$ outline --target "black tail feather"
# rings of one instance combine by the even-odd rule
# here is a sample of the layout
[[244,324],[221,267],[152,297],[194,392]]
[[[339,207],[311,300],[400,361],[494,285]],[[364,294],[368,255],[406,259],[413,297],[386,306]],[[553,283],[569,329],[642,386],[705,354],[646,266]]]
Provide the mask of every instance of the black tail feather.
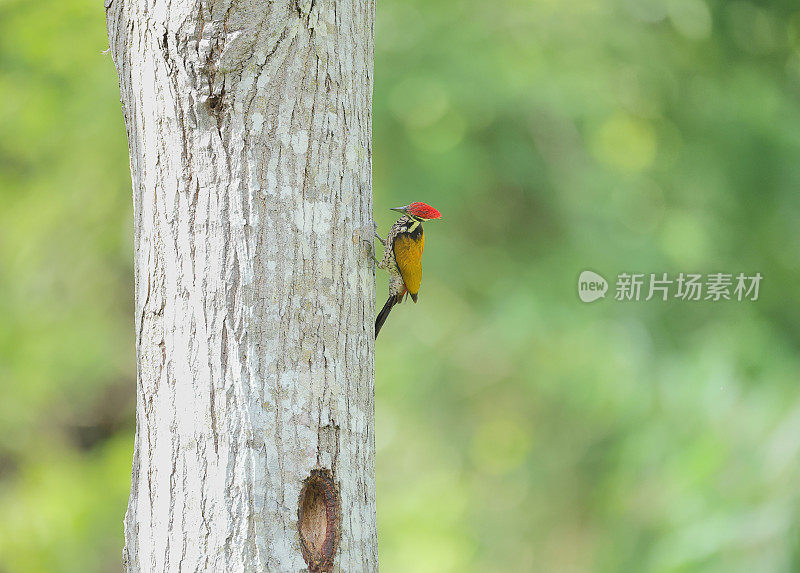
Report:
[[375,324],[375,338],[377,339],[379,333],[394,305],[402,300],[402,295],[398,296],[390,296],[382,309],[379,313],[376,319]]

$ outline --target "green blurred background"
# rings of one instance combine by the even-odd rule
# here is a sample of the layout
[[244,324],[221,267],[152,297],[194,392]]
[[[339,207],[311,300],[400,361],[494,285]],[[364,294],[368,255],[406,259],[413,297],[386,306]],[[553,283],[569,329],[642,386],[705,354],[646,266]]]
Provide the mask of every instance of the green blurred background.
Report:
[[[375,213],[382,233],[394,220],[390,207],[421,199],[439,208],[446,219],[427,225],[426,275],[419,305],[396,308],[377,345],[377,464],[380,558],[385,572],[792,572],[800,570],[800,304],[800,10],[795,0],[753,2],[722,0],[413,0],[380,0],[377,12],[374,125]],[[134,429],[135,373],[132,310],[132,222],[129,168],[115,72],[107,55],[102,3],[95,0],[0,0],[0,573],[119,571]],[[764,277],[758,302],[580,302],[575,289],[579,271],[591,267],[613,281],[618,272],[760,272]],[[385,300],[385,277],[379,275],[378,301]]]

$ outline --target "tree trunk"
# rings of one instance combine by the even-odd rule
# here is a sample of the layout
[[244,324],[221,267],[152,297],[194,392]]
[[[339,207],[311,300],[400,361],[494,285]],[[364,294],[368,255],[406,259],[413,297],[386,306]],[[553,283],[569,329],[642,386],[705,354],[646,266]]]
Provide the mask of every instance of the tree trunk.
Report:
[[118,73],[130,151],[134,208],[138,405],[131,494],[125,521],[125,566],[127,571],[377,571],[373,414],[374,370],[373,322],[375,274],[365,246],[372,241],[371,166],[371,122],[374,0],[217,0],[105,0],[110,49]]

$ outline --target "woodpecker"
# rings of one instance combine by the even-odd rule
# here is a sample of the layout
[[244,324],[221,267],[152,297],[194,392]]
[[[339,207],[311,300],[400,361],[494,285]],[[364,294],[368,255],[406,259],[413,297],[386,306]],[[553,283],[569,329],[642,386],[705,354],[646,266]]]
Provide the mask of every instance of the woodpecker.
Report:
[[441,213],[436,209],[422,202],[415,202],[406,206],[391,209],[404,214],[392,226],[385,241],[375,232],[376,237],[384,246],[383,260],[377,261],[377,267],[389,272],[389,298],[377,317],[375,324],[375,335],[376,339],[393,306],[402,302],[404,295],[410,295],[413,301],[417,303],[418,293],[421,285],[422,271],[421,259],[425,241],[422,222],[441,218]]

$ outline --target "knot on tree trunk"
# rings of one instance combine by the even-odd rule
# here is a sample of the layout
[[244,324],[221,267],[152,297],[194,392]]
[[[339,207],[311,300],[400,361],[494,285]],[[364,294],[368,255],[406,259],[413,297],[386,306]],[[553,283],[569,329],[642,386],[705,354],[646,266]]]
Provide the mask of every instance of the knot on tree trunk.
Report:
[[339,539],[340,518],[341,506],[338,489],[333,479],[332,473],[327,469],[315,469],[303,483],[298,504],[298,529],[303,557],[308,566],[310,573],[324,573],[332,570]]

